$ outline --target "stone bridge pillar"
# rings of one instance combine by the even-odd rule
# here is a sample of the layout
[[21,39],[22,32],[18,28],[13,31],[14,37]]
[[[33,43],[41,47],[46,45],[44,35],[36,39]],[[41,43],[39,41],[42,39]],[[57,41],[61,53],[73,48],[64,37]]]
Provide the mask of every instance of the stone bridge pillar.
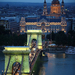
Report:
[[[27,47],[23,46],[9,46],[5,47],[5,50],[3,50],[3,52],[5,55],[5,66],[4,75],[5,75],[6,72],[6,75],[12,75],[12,67],[13,63],[18,62],[19,63],[23,66],[21,66],[21,74],[24,75],[30,73],[29,59],[29,55],[30,51],[28,45]],[[21,61],[22,63],[22,58],[23,56],[23,64],[21,64]]]
[[[37,47],[38,49],[42,49],[42,30],[27,30],[27,47],[29,45],[31,47],[31,44],[32,40],[35,39],[37,40]],[[30,43],[30,44],[29,44],[29,43]]]

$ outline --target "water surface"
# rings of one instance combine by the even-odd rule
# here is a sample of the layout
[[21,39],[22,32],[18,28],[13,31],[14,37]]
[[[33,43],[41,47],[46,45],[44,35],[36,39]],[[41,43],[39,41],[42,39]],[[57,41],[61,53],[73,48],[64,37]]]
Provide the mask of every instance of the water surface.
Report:
[[[39,60],[40,63],[38,67],[37,65],[36,68],[37,71],[33,71],[36,72],[36,75],[75,75],[75,55],[67,55],[64,53],[47,53],[48,59],[48,61]],[[4,55],[1,51],[0,54],[0,73],[1,73],[3,69],[4,71]],[[35,75],[35,73],[32,74]]]
[[2,73],[2,69],[4,72],[4,55],[0,50],[0,74]]
[[40,67],[39,75],[75,75],[75,55],[67,55],[64,53],[55,53],[57,54],[53,53],[47,53],[48,58],[48,62],[43,63],[43,65],[44,66]]

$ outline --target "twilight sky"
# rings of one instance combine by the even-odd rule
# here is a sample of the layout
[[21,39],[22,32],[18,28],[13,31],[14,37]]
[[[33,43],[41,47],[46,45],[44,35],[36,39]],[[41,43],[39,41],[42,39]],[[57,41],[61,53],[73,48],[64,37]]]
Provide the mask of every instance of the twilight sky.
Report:
[[[38,3],[36,2],[40,3],[43,3],[44,0],[0,0],[0,2],[33,2]],[[75,0],[64,0],[65,4],[66,3],[70,2],[68,3],[72,2],[75,2]],[[48,2],[51,3],[53,1],[51,0],[46,0],[47,2],[48,4]],[[61,2],[63,0],[58,0]]]

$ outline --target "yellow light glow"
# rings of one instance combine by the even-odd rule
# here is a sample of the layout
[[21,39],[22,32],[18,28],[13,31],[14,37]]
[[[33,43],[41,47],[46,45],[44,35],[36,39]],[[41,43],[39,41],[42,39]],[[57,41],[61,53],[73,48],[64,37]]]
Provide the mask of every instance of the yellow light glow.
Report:
[[65,31],[64,31],[65,33],[67,32]]
[[24,27],[26,25],[19,25]]
[[63,58],[65,58],[65,54],[63,54]]
[[38,33],[41,32],[42,34],[42,30],[28,30],[26,31],[31,33],[32,31],[32,33],[35,32],[35,33],[38,32]]
[[61,30],[64,31],[64,29]]
[[68,26],[66,25],[60,25],[63,26]]
[[45,6],[44,8],[46,8]]
[[66,11],[68,10],[66,9],[65,9]]
[[44,55],[42,51],[42,56],[45,56],[45,53]]
[[53,4],[51,7],[51,12],[49,13],[57,13],[57,14],[61,13],[61,9],[60,5],[55,4],[57,5]]
[[16,50],[14,51],[19,50],[17,51],[26,50],[30,50],[29,47],[5,47],[5,50],[11,51],[9,50]]
[[22,32],[21,30],[20,32]]
[[60,29],[55,29],[58,30]]
[[50,25],[61,25],[61,22],[51,22]]
[[38,46],[38,49],[42,49],[42,46]]
[[26,22],[26,25],[37,25],[37,22]]

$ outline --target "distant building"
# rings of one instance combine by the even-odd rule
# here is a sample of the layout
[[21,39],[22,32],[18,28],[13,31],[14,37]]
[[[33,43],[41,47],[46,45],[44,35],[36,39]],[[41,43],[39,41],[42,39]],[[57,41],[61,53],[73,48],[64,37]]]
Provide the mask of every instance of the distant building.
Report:
[[0,21],[0,25],[3,25],[5,28],[5,30],[11,30],[12,34],[13,33],[19,34],[20,33],[19,29],[20,31],[19,26],[19,18],[17,17],[1,17]]
[[25,32],[25,27],[26,23],[25,22],[25,18],[23,17],[21,17],[20,26],[20,34],[24,34]]
[[48,14],[47,11],[47,7],[46,0],[44,0],[44,6],[43,11],[43,15],[47,15]]
[[74,30],[75,32],[75,18],[73,18],[72,30]]
[[4,19],[0,19],[0,27],[2,24],[5,28],[5,30],[10,30],[10,28],[9,21]]
[[44,4],[43,13],[41,16],[34,16],[22,17],[20,23],[20,33],[23,34],[29,29],[42,29],[44,35],[45,33],[45,35],[52,32],[52,30],[55,34],[56,33],[59,31],[65,31],[63,32],[67,33],[67,23],[65,17],[64,5],[64,1],[62,0],[61,6],[60,3],[58,0],[53,0],[50,9],[51,7],[50,14],[47,13],[47,7],[46,0],[44,0]]
[[6,4],[5,8],[6,7],[8,10],[9,8],[9,4]]
[[67,32],[68,32],[72,30],[73,20],[72,18],[66,18],[67,24]]
[[67,22],[67,31],[74,30],[75,32],[75,18],[66,18]]
[[57,17],[61,16],[61,7],[63,6],[60,6],[60,2],[57,0],[53,0],[50,8],[51,8],[50,12],[50,16],[54,16]]
[[19,34],[20,33],[19,29],[20,31],[19,26],[19,22],[15,21],[14,19],[10,19],[9,21],[10,29],[13,35],[14,33]]

